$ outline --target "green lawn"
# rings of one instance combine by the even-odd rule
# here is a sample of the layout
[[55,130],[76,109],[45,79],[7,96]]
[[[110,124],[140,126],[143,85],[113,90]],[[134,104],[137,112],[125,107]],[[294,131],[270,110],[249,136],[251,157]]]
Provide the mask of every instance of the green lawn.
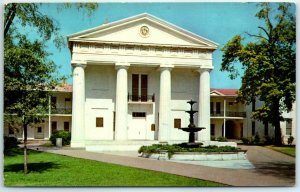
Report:
[[100,162],[75,158],[42,152],[29,151],[29,173],[25,176],[23,173],[23,157],[22,153],[18,152],[10,155],[6,155],[4,159],[4,182],[5,186],[223,186],[225,185],[203,180],[189,178],[165,173],[140,169]]
[[296,155],[296,147],[294,146],[283,146],[279,147],[271,145],[267,146],[266,147],[268,148],[282,153],[295,157]]

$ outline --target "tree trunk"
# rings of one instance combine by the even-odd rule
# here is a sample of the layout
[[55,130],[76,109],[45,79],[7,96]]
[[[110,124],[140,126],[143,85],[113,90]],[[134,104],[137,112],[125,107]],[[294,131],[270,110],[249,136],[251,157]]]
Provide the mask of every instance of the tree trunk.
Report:
[[9,9],[4,22],[5,22],[4,27],[5,25],[4,30],[4,38],[8,32],[9,29],[12,23],[14,18],[15,18],[16,10],[17,3],[16,5],[16,3],[12,3],[12,7],[9,8],[11,9]]
[[277,99],[273,100],[273,125],[275,128],[275,139],[274,137],[275,143],[273,143],[277,146],[281,146],[282,145],[281,130],[280,125],[280,121],[281,117],[280,119],[279,106],[279,100],[275,100]]
[[27,160],[28,162],[27,151],[27,124],[25,123],[23,123],[24,135],[24,146],[23,151],[24,149],[24,174],[27,174],[28,173]]

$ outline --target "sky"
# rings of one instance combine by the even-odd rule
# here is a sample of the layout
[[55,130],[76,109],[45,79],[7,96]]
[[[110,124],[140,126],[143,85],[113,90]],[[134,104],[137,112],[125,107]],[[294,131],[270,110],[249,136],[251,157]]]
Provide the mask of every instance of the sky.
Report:
[[[112,22],[143,13],[149,13],[161,19],[176,25],[219,44],[218,49],[213,54],[213,64],[214,68],[211,73],[211,87],[216,88],[239,88],[241,85],[241,79],[230,80],[227,72],[220,71],[220,67],[222,60],[222,53],[220,50],[233,36],[241,34],[247,38],[246,32],[252,34],[258,34],[258,25],[263,25],[262,21],[258,20],[255,15],[260,8],[256,3],[203,3],[199,2],[193,3],[174,2],[160,3],[135,3],[131,2],[123,3],[100,3],[99,7],[90,17],[86,14],[75,9],[66,9],[58,12],[56,4],[43,4],[41,12],[50,16],[61,26],[60,34],[66,38],[66,36],[80,31],[99,26],[105,22]],[[60,67],[58,73],[65,75],[71,76],[71,59],[70,52],[67,46],[58,51],[50,40],[47,44],[48,49],[53,55],[49,57]],[[71,77],[66,82],[72,83]]]

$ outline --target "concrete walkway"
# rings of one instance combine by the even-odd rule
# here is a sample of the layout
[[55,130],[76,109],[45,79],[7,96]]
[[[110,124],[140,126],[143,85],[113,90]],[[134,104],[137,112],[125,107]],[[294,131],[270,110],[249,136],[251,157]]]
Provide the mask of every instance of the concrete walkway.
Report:
[[255,146],[239,146],[243,149],[247,149],[247,156],[250,162],[254,165],[255,169],[238,169],[218,168],[199,165],[188,164],[175,162],[154,160],[139,157],[133,153],[121,153],[118,155],[111,153],[102,153],[88,152],[82,149],[76,149],[64,148],[60,149],[50,148],[43,148],[39,147],[40,150],[52,153],[81,158],[122,165],[139,168],[163,172],[211,181],[217,182],[233,186],[295,186],[295,158],[277,152],[263,147]]

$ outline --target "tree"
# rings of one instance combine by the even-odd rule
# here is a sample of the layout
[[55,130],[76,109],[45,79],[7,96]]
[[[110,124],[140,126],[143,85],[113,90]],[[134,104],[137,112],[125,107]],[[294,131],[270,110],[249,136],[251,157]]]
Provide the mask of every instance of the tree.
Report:
[[[27,164],[27,127],[31,124],[38,123],[44,118],[47,113],[49,105],[49,90],[51,90],[59,83],[62,78],[53,75],[56,70],[56,65],[48,59],[49,54],[45,47],[44,42],[54,37],[54,44],[59,48],[64,44],[62,38],[59,34],[59,25],[51,18],[39,11],[41,4],[16,3],[12,3],[5,6],[4,44],[4,111],[6,119],[14,119],[14,122],[21,122],[23,128],[24,138],[24,172],[26,175],[28,171]],[[40,38],[31,41],[19,30],[15,24],[21,21],[22,27],[29,26],[38,29],[40,34]],[[93,3],[87,4],[80,3],[74,5],[79,9],[86,9],[90,13],[97,8],[98,5]],[[63,4],[64,7],[72,7],[74,4]]]
[[[59,24],[54,21],[54,19],[44,14],[40,11],[40,7],[44,4],[40,3],[10,3],[5,6],[4,21],[4,37],[6,37],[10,29],[12,29],[14,25],[14,21],[18,21],[15,23],[20,23],[22,27],[28,26],[37,28],[40,34],[40,36],[44,38],[45,41],[50,40],[51,37],[54,36],[54,42],[57,47],[61,46],[63,43],[63,37],[59,35]],[[66,3],[61,4],[57,4],[58,11],[62,11],[60,9],[76,7],[78,10],[87,11],[89,17],[98,7],[98,3],[72,3],[74,4]]]
[[[288,112],[292,109],[292,105],[295,100],[296,61],[296,55],[295,51],[296,47],[296,33],[295,16],[290,12],[291,3],[272,4],[268,3],[262,3],[258,5],[262,8],[257,12],[256,17],[264,22],[265,26],[258,26],[259,34],[252,34],[246,33],[248,38],[243,37],[240,35],[236,35],[229,41],[225,45],[222,49],[223,55],[221,66],[221,70],[230,72],[230,78],[233,79],[240,75],[236,66],[241,64],[244,73],[242,77],[242,84],[239,90],[238,100],[249,104],[257,98],[263,102],[263,105],[252,113],[252,117],[263,122],[270,122],[275,128],[275,145],[282,145],[280,122],[283,120],[282,115],[283,110]],[[242,41],[247,39],[247,44]]]

